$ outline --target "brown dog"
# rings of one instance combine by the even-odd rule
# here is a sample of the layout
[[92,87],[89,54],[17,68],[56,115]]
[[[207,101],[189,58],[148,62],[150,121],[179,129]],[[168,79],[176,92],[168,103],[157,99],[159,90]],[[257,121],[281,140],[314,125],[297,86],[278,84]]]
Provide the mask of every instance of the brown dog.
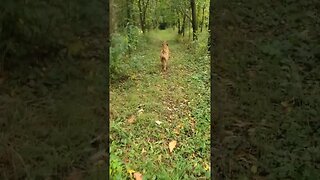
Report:
[[162,47],[160,55],[160,59],[162,64],[162,70],[165,71],[167,70],[167,63],[169,59],[170,55],[169,54],[169,49],[168,44],[165,40],[164,42],[163,40]]

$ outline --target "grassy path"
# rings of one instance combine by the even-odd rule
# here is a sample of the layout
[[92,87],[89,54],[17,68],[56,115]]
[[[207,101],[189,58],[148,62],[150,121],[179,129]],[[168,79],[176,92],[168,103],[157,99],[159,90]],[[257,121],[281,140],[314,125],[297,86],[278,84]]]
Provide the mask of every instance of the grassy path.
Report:
[[[111,125],[110,130],[111,146],[111,165],[114,175],[120,177],[126,174],[125,170],[133,170],[141,172],[146,179],[159,178],[168,179],[181,179],[200,178],[209,179],[210,136],[209,97],[209,66],[210,62],[208,57],[200,58],[192,53],[183,42],[179,42],[175,32],[168,30],[164,31],[151,32],[146,36],[147,41],[141,44],[137,52],[127,59],[126,65],[127,73],[129,77],[126,81],[110,84],[110,97]],[[161,73],[159,55],[162,40],[168,41],[172,57],[169,62],[168,73]],[[168,143],[174,140],[178,143],[171,154],[169,151]],[[122,167],[117,170],[117,167]]]

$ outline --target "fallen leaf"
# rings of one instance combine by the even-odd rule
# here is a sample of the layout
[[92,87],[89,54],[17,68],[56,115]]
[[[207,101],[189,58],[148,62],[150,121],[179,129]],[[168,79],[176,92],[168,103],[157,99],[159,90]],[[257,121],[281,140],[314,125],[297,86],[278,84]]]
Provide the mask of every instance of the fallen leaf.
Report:
[[195,132],[195,119],[193,118],[191,118],[191,123],[190,121],[191,127],[192,132]]
[[143,178],[142,179],[142,174],[138,172],[135,172],[134,175],[135,180],[142,180]]
[[177,142],[178,141],[174,140],[170,142],[169,145],[169,150],[171,153],[176,146]]
[[127,119],[127,121],[130,125],[131,124],[135,122],[135,116],[133,115],[131,116]]
[[154,121],[159,125],[163,122],[160,121]]
[[178,135],[180,134],[179,129],[174,129],[174,133]]
[[251,168],[251,172],[254,174],[257,173],[257,166],[253,165]]
[[89,161],[93,163],[97,163],[99,160],[103,160],[106,161],[107,159],[107,154],[104,150],[102,151],[96,152],[96,153],[92,155],[89,159]]
[[141,154],[142,153],[143,154],[147,152],[143,147]]
[[194,168],[198,166],[198,163],[196,161],[193,166],[194,166]]
[[138,111],[138,115],[142,114],[144,111],[143,109],[139,109]]
[[281,105],[286,108],[287,106],[288,108],[289,104],[287,101],[283,101],[282,103],[281,101]]
[[162,156],[160,154],[157,159],[161,164],[162,161]]
[[204,168],[206,171],[210,170],[210,165],[209,167],[208,163],[205,162]]

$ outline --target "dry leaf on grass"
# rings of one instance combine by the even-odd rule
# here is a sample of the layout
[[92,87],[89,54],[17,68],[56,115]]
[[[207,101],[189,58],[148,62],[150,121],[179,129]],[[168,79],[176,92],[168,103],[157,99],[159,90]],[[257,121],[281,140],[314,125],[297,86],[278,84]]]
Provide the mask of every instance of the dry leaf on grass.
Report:
[[139,109],[138,111],[138,115],[142,114],[144,111],[143,109]]
[[163,122],[160,121],[154,121],[159,125]]
[[135,172],[134,175],[135,180],[142,180],[143,178],[142,179],[142,174],[138,172]]
[[130,124],[134,123],[136,119],[134,115],[130,116],[127,120],[128,123]]
[[169,150],[171,153],[176,146],[177,142],[178,141],[174,140],[170,142],[169,145]]
[[210,170],[210,167],[207,162],[205,162],[204,167],[204,168],[206,171]]
[[258,173],[257,172],[257,166],[253,165],[251,168],[251,172],[254,174]]
[[101,160],[102,160],[106,161],[107,159],[107,153],[103,150],[98,152],[97,152],[94,154],[89,158],[89,162],[90,162],[94,164]]

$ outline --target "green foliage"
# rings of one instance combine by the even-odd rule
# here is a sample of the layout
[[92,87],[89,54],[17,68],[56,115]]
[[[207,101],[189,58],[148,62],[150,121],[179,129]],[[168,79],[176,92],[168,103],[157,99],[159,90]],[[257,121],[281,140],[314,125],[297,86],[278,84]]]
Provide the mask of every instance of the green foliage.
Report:
[[131,25],[129,25],[126,29],[125,33],[115,33],[111,35],[112,41],[111,39],[110,56],[110,71],[111,79],[116,79],[127,74],[128,72],[128,68],[126,62],[131,53],[135,51],[137,47],[140,43],[145,43],[145,38],[143,38],[141,30],[135,26]]
[[[221,93],[217,100],[223,104],[219,109],[223,118],[220,123],[223,128],[222,132],[224,139],[217,143],[221,144],[223,149],[228,149],[219,158],[223,159],[217,164],[222,170],[225,179],[237,179],[240,174],[246,179],[251,179],[256,176],[269,179],[319,179],[319,171],[317,163],[320,151],[319,140],[320,135],[319,130],[318,115],[320,111],[319,84],[320,69],[318,64],[319,50],[319,36],[317,32],[319,28],[317,9],[319,1],[275,1],[271,3],[264,1],[244,1],[240,3],[230,3],[224,4],[225,12],[217,12],[217,32],[224,32],[216,46],[219,54],[214,71],[219,73],[216,83]],[[236,19],[231,18],[230,13],[235,14]]]
[[57,55],[57,52],[65,47],[78,36],[85,32],[99,30],[101,31],[104,27],[105,22],[104,19],[106,16],[102,2],[98,0],[90,1],[61,1],[15,1],[5,0],[1,2],[0,12],[0,51],[5,52],[1,58],[2,65],[7,57],[11,59],[7,61],[18,61],[14,58],[23,57],[33,58],[29,56],[49,55],[50,54]]
[[[124,170],[134,170],[142,173],[145,179],[198,179],[202,178],[206,179],[210,179],[210,171],[208,168],[210,160],[210,94],[209,77],[210,62],[207,54],[194,53],[187,48],[187,44],[179,43],[175,42],[176,34],[171,28],[164,31],[153,31],[146,33],[142,40],[137,44],[137,49],[124,63],[120,64],[127,72],[128,78],[120,83],[111,83],[110,109],[112,114],[110,127],[111,153],[114,155],[112,165],[113,173],[113,177],[118,176],[124,179],[130,175]],[[169,68],[167,74],[161,73],[161,67],[159,57],[162,39],[168,41],[172,57],[169,61]],[[172,153],[168,153],[168,144],[171,140],[175,140],[179,143]],[[134,114],[134,122],[129,124],[128,119]],[[200,46],[195,51],[205,52]],[[162,124],[156,124],[159,120]]]
[[66,60],[59,63],[50,63],[46,70],[36,69],[25,68],[25,72],[21,71],[18,75],[12,73],[13,78],[5,81],[1,86],[1,94],[0,99],[6,106],[1,106],[0,114],[2,125],[0,128],[1,134],[0,156],[1,162],[5,165],[0,167],[0,179],[44,179],[48,178],[57,179],[64,179],[74,170],[72,168],[81,169],[83,178],[97,177],[99,179],[105,177],[100,171],[105,171],[106,167],[96,164],[98,160],[89,160],[100,151],[104,151],[107,148],[103,141],[98,142],[94,147],[89,143],[101,133],[105,133],[105,127],[100,125],[105,123],[104,117],[104,99],[103,101],[105,78],[101,75],[105,70],[103,64],[92,61],[78,59],[77,64]]
[[137,27],[132,25],[130,25],[125,29],[127,29],[127,33],[128,39],[129,45],[128,43],[129,48],[133,51],[136,50],[138,43],[143,40],[142,35],[141,36],[142,31]]
[[118,63],[122,63],[120,60],[122,59],[128,50],[128,41],[127,37],[117,33],[116,33],[112,35],[112,37],[110,49],[110,59],[109,57],[110,63],[110,73],[112,74],[118,71]]
[[[117,180],[124,179],[124,174],[126,174],[126,172],[123,166],[124,166],[121,160],[117,155],[116,157],[116,151],[112,150],[111,150],[110,153],[110,158],[109,162],[110,164],[109,168],[110,178],[113,179]],[[111,144],[111,149],[112,149],[112,145]]]

